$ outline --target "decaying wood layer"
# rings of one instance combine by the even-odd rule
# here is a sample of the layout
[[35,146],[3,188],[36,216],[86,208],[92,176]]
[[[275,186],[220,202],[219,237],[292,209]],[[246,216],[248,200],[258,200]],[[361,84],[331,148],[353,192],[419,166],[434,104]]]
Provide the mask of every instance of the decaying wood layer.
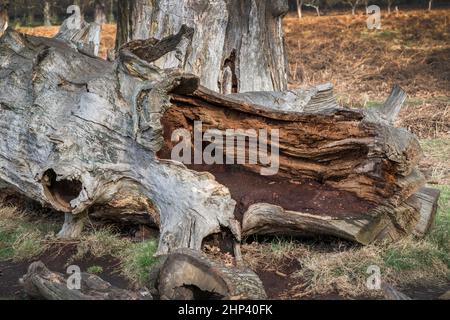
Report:
[[159,274],[158,289],[161,299],[172,299],[183,300],[204,299],[249,300],[266,299],[267,297],[262,282],[252,270],[244,268],[229,268],[221,265],[209,259],[205,256],[201,252],[187,249],[179,249],[169,255],[162,266]]
[[[173,69],[162,69],[134,54],[135,46],[126,45],[112,64],[83,53],[62,41],[21,35],[9,30],[0,40],[0,134],[0,181],[31,198],[68,214],[61,236],[73,236],[80,220],[70,218],[88,210],[105,215],[126,216],[141,215],[142,219],[160,227],[161,234],[158,253],[163,254],[178,248],[200,249],[203,238],[224,228],[230,230],[236,240],[240,241],[240,222],[235,210],[240,207],[245,218],[249,205],[268,202],[251,196],[244,206],[234,196],[233,188],[223,184],[210,173],[163,158],[169,154],[173,144],[170,140],[171,132],[178,127],[192,130],[192,121],[203,121],[203,130],[248,129],[279,129],[280,173],[273,179],[299,196],[310,185],[319,186],[311,189],[317,207],[309,213],[310,219],[300,223],[298,229],[306,229],[308,222],[314,233],[343,236],[364,243],[383,238],[396,239],[412,232],[419,219],[420,205],[414,193],[423,185],[423,178],[417,168],[421,152],[416,138],[405,130],[392,127],[389,122],[391,117],[375,111],[352,110],[338,107],[333,99],[330,86],[281,92],[254,92],[226,95],[218,94],[199,85],[199,78]],[[316,224],[325,219],[336,221],[344,217],[351,230],[342,231],[340,227],[317,229]],[[350,212],[345,206],[339,211],[321,208],[328,203],[341,199],[352,199]],[[274,211],[291,214],[304,213],[301,204],[291,210],[288,205]],[[155,51],[165,54],[159,41],[148,43],[148,55]],[[240,165],[242,172],[256,172],[258,176],[262,167],[257,165]],[[391,111],[401,99],[391,99],[386,108]],[[270,181],[261,190],[268,192],[277,187]],[[280,201],[271,204],[283,203],[283,189],[277,190]],[[243,219],[247,235],[252,228]],[[165,40],[182,39],[179,35]],[[204,171],[216,172],[207,168],[200,168]]]
[[95,275],[84,273],[80,273],[81,278],[78,286],[77,280],[71,280],[68,275],[66,278],[62,274],[50,271],[41,261],[32,263],[29,267],[27,274],[23,276],[20,281],[27,295],[35,299],[56,300],[136,300],[151,299],[151,296],[146,296],[126,290],[117,288]]
[[131,40],[145,40],[151,38],[160,39],[178,33],[182,26],[186,25],[194,30],[193,36],[184,38],[176,50],[160,58],[154,64],[161,68],[180,68],[186,72],[198,75],[202,85],[215,91],[225,93],[255,91],[275,91],[287,89],[287,63],[282,26],[282,18],[288,11],[288,0],[219,0],[215,1],[203,0],[192,1],[188,0],[177,1],[169,0],[119,0],[119,14],[116,48],[120,47]]
[[[167,156],[171,150],[170,132],[180,127],[193,131],[192,122],[202,121],[202,130],[250,129],[259,128],[268,130],[279,129],[280,168],[279,177],[298,184],[298,192],[301,197],[302,184],[311,179],[333,188],[328,191],[314,193],[318,203],[328,201],[335,204],[349,192],[370,206],[357,212],[349,207],[348,212],[339,212],[337,207],[321,212],[302,211],[302,207],[284,210],[271,202],[256,214],[254,210],[244,211],[243,232],[247,235],[257,232],[272,234],[286,233],[303,234],[327,234],[336,235],[363,243],[369,243],[377,239],[397,239],[413,231],[419,220],[420,204],[415,194],[425,181],[417,168],[421,150],[416,138],[406,130],[390,126],[393,115],[387,111],[399,108],[393,101],[404,101],[396,96],[404,96],[404,92],[395,88],[383,109],[379,111],[349,110],[338,107],[331,96],[330,86],[323,86],[307,91],[302,90],[283,92],[257,92],[223,96],[201,87],[191,95],[173,95],[172,102],[176,105],[167,112],[163,120],[167,128],[165,149],[160,153]],[[251,150],[245,150],[246,162],[242,167],[259,173],[262,166],[248,165]],[[255,222],[256,216],[261,218],[262,213],[266,214],[267,221]],[[219,144],[218,150],[227,149]]]

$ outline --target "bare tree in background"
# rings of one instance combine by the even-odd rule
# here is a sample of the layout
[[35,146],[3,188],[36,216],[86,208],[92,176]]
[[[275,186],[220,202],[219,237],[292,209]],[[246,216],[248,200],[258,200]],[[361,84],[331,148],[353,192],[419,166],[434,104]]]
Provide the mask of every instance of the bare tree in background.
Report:
[[360,2],[360,0],[346,0],[345,3],[351,6],[352,10],[352,15],[355,15],[356,13],[356,9],[358,5]]
[[363,1],[365,8],[365,13],[368,14],[369,0],[365,0]]
[[395,0],[387,0],[388,10],[388,14],[392,14],[391,13],[392,10],[391,10],[393,3],[394,5]]
[[305,0],[307,1],[303,4],[306,6],[314,8],[316,10],[317,16],[320,16],[320,0]]
[[109,0],[108,3],[108,21],[109,23],[113,23],[115,21],[114,16],[114,8],[116,4],[116,0]]
[[9,5],[9,1],[7,0],[2,0],[0,3],[0,35],[8,28],[9,18],[8,13]]
[[44,21],[44,25],[47,26],[51,26],[51,6],[50,1],[44,1],[43,13]]
[[429,0],[428,3],[428,11],[431,11],[432,10],[432,6],[433,0]]
[[300,19],[302,19],[302,9],[304,2],[304,0],[296,0],[297,8],[297,12],[299,20]]
[[106,23],[107,23],[107,19],[105,11],[105,5],[103,0],[96,0],[95,3],[95,15],[94,20],[96,24],[102,25]]

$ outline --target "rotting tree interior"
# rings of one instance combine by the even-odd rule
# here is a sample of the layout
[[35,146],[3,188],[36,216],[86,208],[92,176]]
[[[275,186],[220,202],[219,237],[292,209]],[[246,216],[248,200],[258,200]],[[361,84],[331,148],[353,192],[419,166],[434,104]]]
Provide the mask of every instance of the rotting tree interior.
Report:
[[[260,165],[249,164],[249,142],[247,137],[245,145],[245,164],[236,164],[236,158],[240,150],[234,149],[234,164],[185,164],[190,169],[201,172],[205,171],[214,175],[217,181],[227,187],[236,203],[235,216],[239,221],[251,205],[257,203],[267,203],[280,206],[287,210],[318,215],[337,217],[356,217],[369,211],[377,205],[375,198],[365,199],[362,195],[370,193],[374,187],[369,185],[365,188],[344,190],[350,179],[365,179],[354,174],[353,170],[363,164],[368,152],[364,139],[370,139],[370,131],[360,127],[359,119],[346,119],[336,122],[336,116],[326,117],[319,123],[306,116],[302,122],[291,122],[242,112],[238,110],[216,106],[197,97],[174,96],[172,100],[175,106],[166,112],[162,120],[164,131],[164,145],[158,155],[162,159],[170,159],[173,147],[177,142],[171,142],[172,133],[177,129],[183,128],[193,132],[194,121],[201,121],[203,133],[209,129],[225,130],[230,129],[279,129],[280,141],[280,169],[277,175],[260,175]],[[325,144],[331,145],[330,141],[325,140],[325,136],[334,137],[337,142],[350,134],[354,137],[352,142],[326,150]],[[392,192],[389,186],[380,186],[384,182],[380,179],[377,187],[384,193]],[[218,151],[225,150],[224,145],[216,145]],[[333,186],[342,184],[342,190]],[[384,166],[383,160],[377,165]],[[192,163],[194,151],[192,146]],[[206,145],[203,141],[203,151]]]
[[48,169],[45,173],[42,180],[42,184],[46,195],[55,206],[59,210],[66,212],[71,212],[72,208],[71,207],[70,202],[78,197],[82,189],[82,183],[77,180],[70,181],[65,179],[58,181],[56,173],[52,169]]

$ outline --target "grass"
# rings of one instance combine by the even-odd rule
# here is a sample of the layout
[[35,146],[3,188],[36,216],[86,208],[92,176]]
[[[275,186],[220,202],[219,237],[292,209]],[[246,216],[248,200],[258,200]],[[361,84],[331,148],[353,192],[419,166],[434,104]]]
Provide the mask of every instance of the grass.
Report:
[[153,240],[139,242],[135,242],[118,234],[111,228],[93,229],[89,234],[84,235],[77,246],[78,252],[72,259],[80,259],[88,253],[96,257],[110,256],[119,259],[120,263],[118,271],[136,285],[145,285],[148,278],[150,267],[159,260],[154,256],[158,246],[157,241]]
[[158,261],[158,259],[154,257],[158,246],[157,241],[148,241],[144,242],[138,243],[132,246],[125,251],[123,257],[123,266],[122,271],[124,275],[135,283],[143,284],[147,282],[149,275],[150,267]]
[[52,236],[57,229],[54,224],[43,221],[36,223],[29,222],[25,212],[21,212],[12,206],[6,206],[4,207],[0,207],[0,260],[3,261],[7,260],[22,261],[31,259],[43,253],[48,247],[45,237]]
[[[111,228],[105,227],[103,228],[94,228],[89,232],[85,233],[76,244],[77,252],[68,260],[73,261],[80,259],[89,254],[95,257],[116,257],[120,262],[117,270],[136,285],[145,285],[151,265],[158,260],[154,256],[157,249],[157,241],[134,242],[130,239],[122,236]],[[60,226],[44,221],[36,221],[27,214],[11,206],[0,206],[0,261],[30,261],[38,257],[46,251],[51,249],[54,244],[62,242],[54,236]],[[94,265],[87,269],[88,273],[99,274],[103,272],[102,267]]]
[[99,274],[103,273],[103,268],[101,266],[93,265],[95,266],[91,266],[87,268],[87,272],[93,274]]
[[443,164],[447,164],[450,160],[450,139],[446,138],[439,138],[435,139],[421,139],[421,146],[427,156],[435,160],[442,162]]

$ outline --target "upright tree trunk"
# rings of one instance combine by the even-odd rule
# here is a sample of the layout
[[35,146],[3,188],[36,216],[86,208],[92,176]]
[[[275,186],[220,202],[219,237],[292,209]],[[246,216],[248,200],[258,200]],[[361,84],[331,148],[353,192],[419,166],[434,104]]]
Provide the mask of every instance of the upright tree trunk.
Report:
[[297,5],[297,10],[298,18],[301,19],[302,19],[302,12],[303,0],[298,0],[296,1]]
[[356,13],[356,6],[352,6],[352,15],[354,16]]
[[9,19],[8,12],[9,5],[9,1],[2,1],[4,2],[0,3],[0,36],[2,35],[4,31],[8,28]]
[[102,25],[106,23],[107,21],[106,15],[105,12],[105,8],[103,4],[99,3],[97,3],[95,7],[95,23]]
[[315,10],[316,10],[317,16],[321,17],[320,16],[320,10],[319,6],[314,6]]
[[50,3],[49,1],[45,1],[44,4],[43,12],[44,20],[44,25],[47,26],[51,26],[51,8]]
[[264,1],[248,0],[219,0],[212,3],[206,0],[193,1],[183,0],[175,4],[169,0],[123,0],[118,5],[119,15],[116,48],[131,40],[154,38],[161,38],[178,32],[183,24],[195,29],[191,39],[187,39],[176,52],[171,53],[157,61],[156,65],[163,68],[176,67],[199,76],[203,85],[212,90],[226,93],[227,88],[233,92],[286,90],[287,86],[287,68],[281,19],[288,10],[287,0]]
[[432,9],[432,2],[434,1],[430,0],[428,2],[428,11],[431,11]]
[[114,15],[114,6],[115,2],[114,0],[110,0],[109,3],[108,21],[108,23],[113,23],[115,22]]

